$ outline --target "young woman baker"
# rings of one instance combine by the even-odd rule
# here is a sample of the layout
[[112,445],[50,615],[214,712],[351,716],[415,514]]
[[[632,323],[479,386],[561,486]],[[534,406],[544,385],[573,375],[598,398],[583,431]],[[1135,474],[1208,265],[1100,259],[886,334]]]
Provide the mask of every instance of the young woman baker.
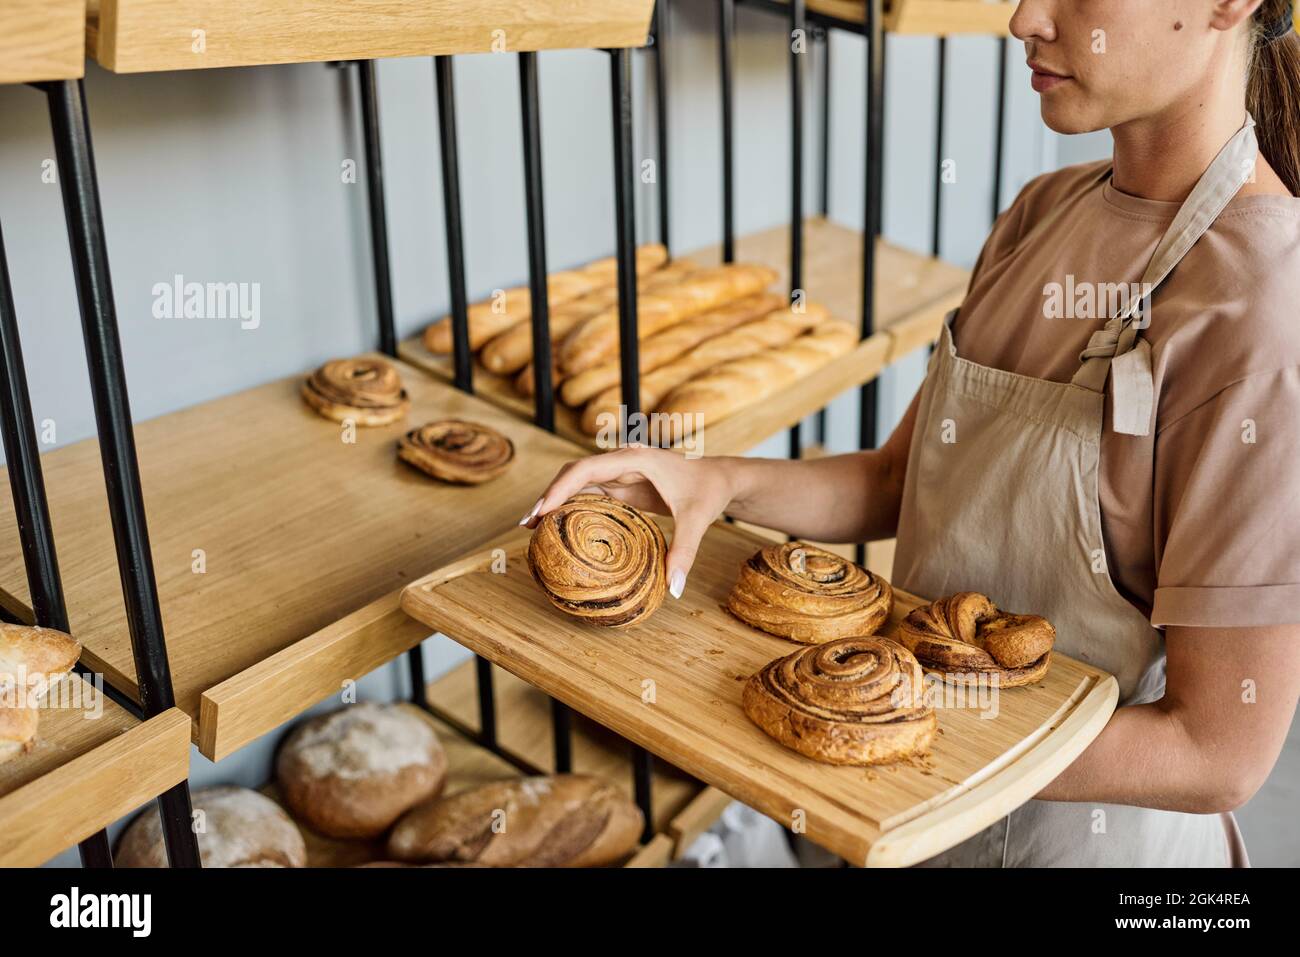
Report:
[[[807,462],[727,458],[688,460],[664,450],[626,449],[572,463],[558,474],[525,524],[587,486],[677,519],[668,565],[671,592],[680,595],[703,532],[722,513],[815,541],[853,542],[898,536],[893,584],[926,597],[978,590],[1010,610],[1041,614],[1056,623],[1059,649],[1117,675],[1121,705],[1094,744],[1028,805],[930,863],[979,866],[1243,865],[1244,849],[1230,811],[1248,800],[1268,776],[1286,736],[1300,688],[1300,161],[1300,40],[1291,29],[1292,0],[1021,0],[1010,27],[1024,42],[1046,125],[1063,134],[1110,128],[1113,160],[1069,168],[1034,179],[996,223],[976,266],[967,298],[943,329],[922,389],[881,449]],[[1154,288],[1149,304],[1121,295],[1116,312],[1060,311],[1059,289]]]

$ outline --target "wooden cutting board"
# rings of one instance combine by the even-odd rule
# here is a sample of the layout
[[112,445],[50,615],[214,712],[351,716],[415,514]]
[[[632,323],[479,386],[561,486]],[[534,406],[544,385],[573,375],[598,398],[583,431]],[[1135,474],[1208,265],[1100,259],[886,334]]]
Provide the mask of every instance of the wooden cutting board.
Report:
[[[927,758],[875,768],[836,767],[818,763],[778,744],[749,721],[740,707],[742,683],[764,664],[801,646],[751,629],[723,608],[741,563],[768,541],[731,525],[717,524],[706,535],[682,600],[668,599],[648,620],[625,630],[582,624],[553,608],[530,577],[523,554],[531,532],[521,528],[405,588],[401,606],[409,614],[662,757],[858,865],[906,867],[956,845],[1027,801],[1074,759],[1103,728],[1117,704],[1118,688],[1113,676],[1058,653],[1045,680],[1036,685],[939,703],[939,733]],[[899,592],[893,617],[883,633],[888,635],[921,599]]]

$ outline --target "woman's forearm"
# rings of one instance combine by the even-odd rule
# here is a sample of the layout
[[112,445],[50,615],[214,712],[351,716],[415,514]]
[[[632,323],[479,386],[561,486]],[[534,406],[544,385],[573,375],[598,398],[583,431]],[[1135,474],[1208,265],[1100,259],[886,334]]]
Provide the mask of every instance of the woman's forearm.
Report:
[[746,458],[729,458],[725,465],[733,495],[727,514],[736,519],[774,529],[793,536],[823,542],[859,542],[891,537],[895,534],[902,491],[902,476],[897,474],[889,454],[882,449],[811,460],[781,460]]

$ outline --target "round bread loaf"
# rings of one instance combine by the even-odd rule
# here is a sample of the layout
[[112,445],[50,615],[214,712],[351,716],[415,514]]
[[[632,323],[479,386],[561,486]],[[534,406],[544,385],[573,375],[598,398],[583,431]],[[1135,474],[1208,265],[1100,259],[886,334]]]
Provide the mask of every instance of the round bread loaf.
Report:
[[[281,807],[269,798],[253,790],[236,786],[218,786],[195,791],[192,796],[195,827],[202,865],[206,868],[305,867],[307,854],[301,832]],[[114,857],[114,865],[122,867],[167,867],[168,863],[163,841],[161,823],[156,807],[151,806],[132,821],[120,838]]]
[[299,820],[326,836],[364,839],[382,834],[409,808],[440,793],[445,781],[448,759],[431,725],[405,706],[361,703],[304,721],[290,733],[277,756],[277,780],[285,803]]

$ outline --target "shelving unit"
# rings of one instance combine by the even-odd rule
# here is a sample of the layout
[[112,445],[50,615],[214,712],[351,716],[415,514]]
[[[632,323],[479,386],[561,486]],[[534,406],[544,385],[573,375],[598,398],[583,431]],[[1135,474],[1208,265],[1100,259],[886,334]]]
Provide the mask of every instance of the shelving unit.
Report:
[[[1006,0],[885,0],[883,7],[883,24],[886,32],[903,35],[943,36],[961,34],[1006,35],[1010,18],[1017,3]],[[820,26],[861,31],[865,21],[867,4],[873,0],[805,0],[809,19]],[[788,8],[790,0],[740,0],[747,5],[775,8]]]
[[[875,379],[886,366],[935,340],[946,312],[960,304],[969,280],[969,272],[947,262],[907,250],[879,239],[876,252],[879,279],[875,286],[876,332],[851,352],[772,399],[709,425],[705,437],[707,454],[741,454],[820,409],[841,393]],[[818,216],[806,220],[803,236],[806,259],[804,283],[810,299],[825,305],[833,316],[861,324],[862,234]],[[735,260],[765,264],[778,273],[777,286],[789,286],[789,228],[778,227],[735,238]],[[474,381],[478,395],[527,419],[534,415],[534,400],[517,392],[510,378],[494,375],[476,364]],[[402,341],[398,353],[408,362],[449,381],[454,375],[453,358],[430,353],[419,333]],[[579,427],[580,408],[557,405],[555,412],[556,432],[587,449],[597,449],[596,441]],[[716,246],[687,254],[683,257],[708,267],[723,262],[723,248]]]
[[[355,445],[344,443],[341,425],[315,415],[297,395],[301,377],[286,379],[138,424],[135,429],[177,705],[195,721],[194,739],[204,755],[216,761],[428,637],[396,608],[399,588],[435,565],[515,524],[535,500],[540,486],[580,450],[407,366],[398,366],[412,401],[408,419],[385,428],[357,429]],[[67,574],[73,631],[83,640],[86,663],[130,694],[136,691],[102,485],[95,469],[98,443],[88,440],[44,455],[50,504]],[[395,459],[396,440],[403,432],[430,419],[460,416],[499,428],[516,444],[516,460],[507,474],[484,486],[458,487],[436,482]],[[20,558],[11,551],[0,558],[0,603],[22,605],[26,599]],[[0,536],[15,535],[13,508],[6,502],[0,512]],[[206,572],[195,574],[195,549],[201,549]]]
[[[788,826],[799,810],[809,838],[859,866],[908,866],[943,851],[988,826],[1037,793],[1089,744],[1109,719],[1119,697],[1115,678],[1089,665],[1055,653],[1048,674],[1036,685],[1000,691],[994,711],[974,703],[946,702],[939,710],[940,729],[926,758],[874,768],[837,767],[812,761],[770,739],[746,718],[739,705],[743,683],[765,664],[795,649],[791,643],[740,624],[723,607],[739,568],[766,541],[727,524],[717,524],[705,535],[684,597],[661,606],[649,619],[623,632],[575,621],[554,609],[529,577],[522,555],[530,534],[521,528],[493,544],[507,553],[505,573],[490,572],[491,554],[470,554],[406,588],[401,601],[407,612],[587,715]],[[894,614],[881,633],[887,636],[922,599],[896,591]],[[642,700],[643,681],[655,681],[655,701]]]
[[[463,734],[459,729],[424,711],[408,704],[401,706],[428,722],[438,736],[447,758],[448,773],[441,794],[448,796],[494,782],[520,777],[521,772],[517,767]],[[387,859],[383,838],[372,840],[351,840],[330,838],[299,822],[307,850],[308,866],[329,868],[350,867]],[[660,866],[667,861],[661,843],[668,836],[660,834],[638,850],[623,866]],[[262,792],[283,805],[276,785],[273,781],[262,788]],[[580,771],[590,770],[586,768],[574,768]]]
[[[37,867],[186,779],[189,766],[189,722],[182,712],[173,708],[144,723],[105,697],[98,718],[70,708],[42,709],[36,745],[30,753],[0,765],[0,867]],[[65,681],[84,680],[74,675]]]
[[309,62],[573,48],[619,48],[643,45],[647,34],[653,0],[602,0],[600,4],[575,3],[570,0],[530,0],[525,4],[502,0],[432,0],[422,3],[404,3],[393,0],[314,0],[309,4],[284,3],[279,0],[227,0],[216,4],[202,0],[88,0],[86,50],[99,64],[114,72],[129,73]]
[[46,81],[78,78],[84,74],[84,0],[8,0],[0,6],[0,84]]

